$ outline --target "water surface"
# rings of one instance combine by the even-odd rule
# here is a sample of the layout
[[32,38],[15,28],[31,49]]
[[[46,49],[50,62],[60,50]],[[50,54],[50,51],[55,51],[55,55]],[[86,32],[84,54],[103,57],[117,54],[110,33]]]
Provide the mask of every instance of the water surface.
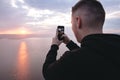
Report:
[[[0,39],[0,80],[44,80],[42,73],[42,67],[47,53],[50,48],[51,42],[51,38],[31,38],[27,39]],[[62,46],[61,44],[59,51],[58,50],[59,55],[56,57],[59,58],[63,53],[63,52],[67,50],[67,49],[64,44]]]

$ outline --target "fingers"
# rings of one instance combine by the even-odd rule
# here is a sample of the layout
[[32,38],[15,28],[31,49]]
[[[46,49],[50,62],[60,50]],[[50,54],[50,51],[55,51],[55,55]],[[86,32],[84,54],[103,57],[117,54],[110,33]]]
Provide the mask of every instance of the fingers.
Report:
[[56,28],[56,37],[58,34],[58,30]]
[[63,41],[59,41],[57,37],[54,37],[52,40],[52,44],[58,45],[59,46],[62,42]]
[[63,38],[63,43],[68,44],[70,41],[69,37],[65,34],[61,36],[65,38]]
[[66,38],[64,39],[69,39],[67,35],[65,34],[62,35],[62,37]]

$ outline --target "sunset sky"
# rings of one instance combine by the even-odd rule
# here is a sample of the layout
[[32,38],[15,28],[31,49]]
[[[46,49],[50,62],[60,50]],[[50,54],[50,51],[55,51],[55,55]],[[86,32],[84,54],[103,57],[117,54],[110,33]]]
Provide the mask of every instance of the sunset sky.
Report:
[[[25,34],[30,33],[43,34],[53,35],[55,32],[56,26],[59,25],[64,25],[68,30],[71,29],[71,7],[79,0],[0,0],[0,34]],[[104,32],[116,33],[120,33],[120,0],[99,0],[103,5],[105,9],[107,14],[106,19],[106,21],[104,27]],[[69,34],[72,34],[70,33],[72,32],[68,31]]]

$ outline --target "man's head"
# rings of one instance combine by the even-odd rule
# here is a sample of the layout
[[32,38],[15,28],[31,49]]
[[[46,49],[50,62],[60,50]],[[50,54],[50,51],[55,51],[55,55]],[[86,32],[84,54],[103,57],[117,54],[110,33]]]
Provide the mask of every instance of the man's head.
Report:
[[102,33],[102,30],[105,19],[105,12],[103,7],[99,1],[95,0],[80,0],[79,2],[75,4],[76,5],[72,7],[72,22],[71,20],[72,24],[72,28],[75,35],[79,43],[80,41],[81,43],[82,38],[86,36],[87,35],[97,33]]

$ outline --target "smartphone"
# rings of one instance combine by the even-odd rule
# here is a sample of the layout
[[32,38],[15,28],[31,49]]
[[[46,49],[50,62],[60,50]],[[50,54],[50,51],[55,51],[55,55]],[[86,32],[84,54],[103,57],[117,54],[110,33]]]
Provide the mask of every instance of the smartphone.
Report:
[[57,28],[58,36],[58,40],[63,40],[65,38],[61,36],[64,34],[64,26],[58,26]]

